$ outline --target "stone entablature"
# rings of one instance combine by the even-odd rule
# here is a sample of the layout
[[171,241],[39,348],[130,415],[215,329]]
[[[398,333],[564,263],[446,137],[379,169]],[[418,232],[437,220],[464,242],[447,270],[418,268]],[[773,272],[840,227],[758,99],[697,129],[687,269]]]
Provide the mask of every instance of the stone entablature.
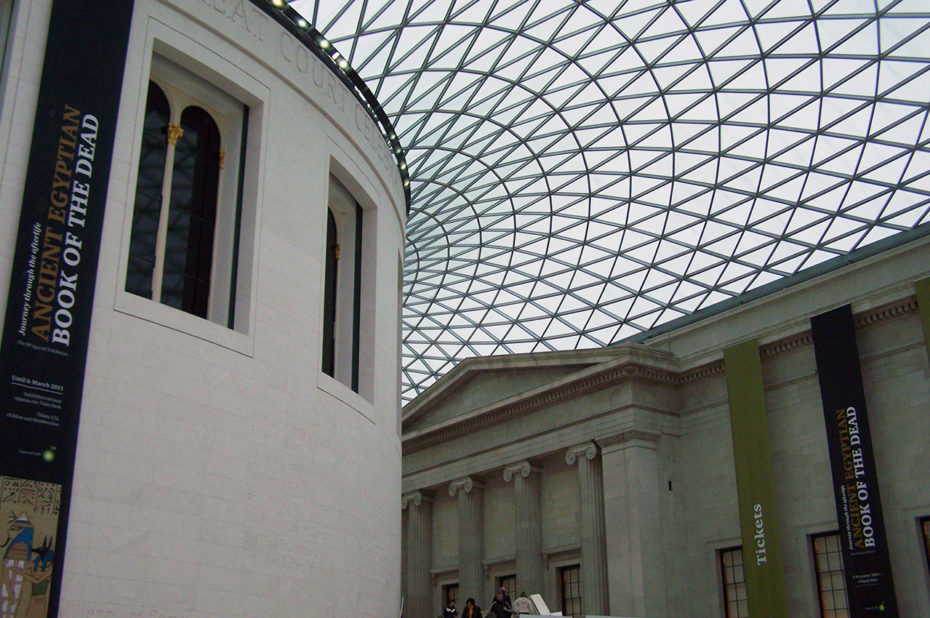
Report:
[[[617,347],[618,353],[613,359],[605,356],[604,350],[573,351],[568,358],[579,363],[589,353],[591,365],[554,382],[464,413],[446,421],[403,435],[403,451],[405,455],[480,428],[531,413],[536,410],[627,382],[636,381],[648,382],[667,388],[671,388],[723,375],[722,357],[695,367],[684,368],[669,354],[660,354],[640,344],[626,344]],[[436,385],[437,391],[427,391],[425,400],[418,398],[404,416],[405,422],[422,417],[433,406],[440,405],[445,392],[463,388],[484,370],[509,366],[514,369],[536,366],[551,361],[543,356],[566,356],[565,352],[466,359]],[[862,328],[918,311],[915,296],[908,297],[855,314],[856,328]],[[771,359],[787,352],[812,345],[810,330],[805,330],[759,346],[762,359]]]

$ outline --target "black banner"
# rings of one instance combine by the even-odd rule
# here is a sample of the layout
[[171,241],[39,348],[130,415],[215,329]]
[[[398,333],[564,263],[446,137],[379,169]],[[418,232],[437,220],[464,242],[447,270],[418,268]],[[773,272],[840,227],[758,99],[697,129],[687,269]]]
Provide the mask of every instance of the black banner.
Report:
[[851,307],[847,305],[811,318],[811,325],[833,476],[836,508],[842,547],[850,615],[854,618],[869,616],[898,616],[886,534],[884,528],[876,469],[872,448]]
[[118,109],[133,7],[133,0],[55,0],[52,6],[47,41],[0,350],[0,402],[2,417],[0,436],[0,511],[7,529],[0,542],[0,602],[11,615],[24,615],[26,603],[31,614],[44,603],[49,616],[57,613],[66,529],[96,272]]

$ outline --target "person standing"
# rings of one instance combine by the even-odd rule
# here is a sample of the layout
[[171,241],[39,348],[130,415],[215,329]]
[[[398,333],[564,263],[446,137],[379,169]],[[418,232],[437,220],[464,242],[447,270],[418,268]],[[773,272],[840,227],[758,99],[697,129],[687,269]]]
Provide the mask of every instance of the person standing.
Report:
[[443,611],[443,618],[456,618],[457,616],[456,602],[455,599],[448,600],[446,608]]
[[532,602],[528,597],[527,593],[523,591],[518,598],[513,601],[512,608],[515,614],[531,614],[534,610],[534,606]]
[[506,589],[501,588],[496,594],[488,611],[487,618],[511,618],[514,612],[513,611],[509,599],[506,594]]
[[466,605],[463,611],[462,618],[482,618],[480,607],[476,606],[474,598],[468,598],[466,601]]

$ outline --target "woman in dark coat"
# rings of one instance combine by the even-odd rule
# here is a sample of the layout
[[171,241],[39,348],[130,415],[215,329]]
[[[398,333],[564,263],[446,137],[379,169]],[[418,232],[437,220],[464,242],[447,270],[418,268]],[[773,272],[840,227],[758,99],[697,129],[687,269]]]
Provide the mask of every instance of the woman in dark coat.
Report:
[[503,588],[498,591],[488,611],[487,618],[511,618],[513,611],[509,599],[506,595],[506,592]]

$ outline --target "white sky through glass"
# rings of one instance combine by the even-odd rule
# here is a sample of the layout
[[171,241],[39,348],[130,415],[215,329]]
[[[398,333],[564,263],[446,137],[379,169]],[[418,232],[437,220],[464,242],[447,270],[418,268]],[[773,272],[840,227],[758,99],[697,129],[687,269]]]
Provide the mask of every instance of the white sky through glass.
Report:
[[685,2],[419,0],[337,1],[296,0],[290,4],[333,43],[382,104],[405,148],[411,181],[411,209],[407,229],[403,321],[403,398],[409,401],[465,357],[595,347],[614,343],[927,223],[930,198],[930,8],[923,2],[694,0]]

